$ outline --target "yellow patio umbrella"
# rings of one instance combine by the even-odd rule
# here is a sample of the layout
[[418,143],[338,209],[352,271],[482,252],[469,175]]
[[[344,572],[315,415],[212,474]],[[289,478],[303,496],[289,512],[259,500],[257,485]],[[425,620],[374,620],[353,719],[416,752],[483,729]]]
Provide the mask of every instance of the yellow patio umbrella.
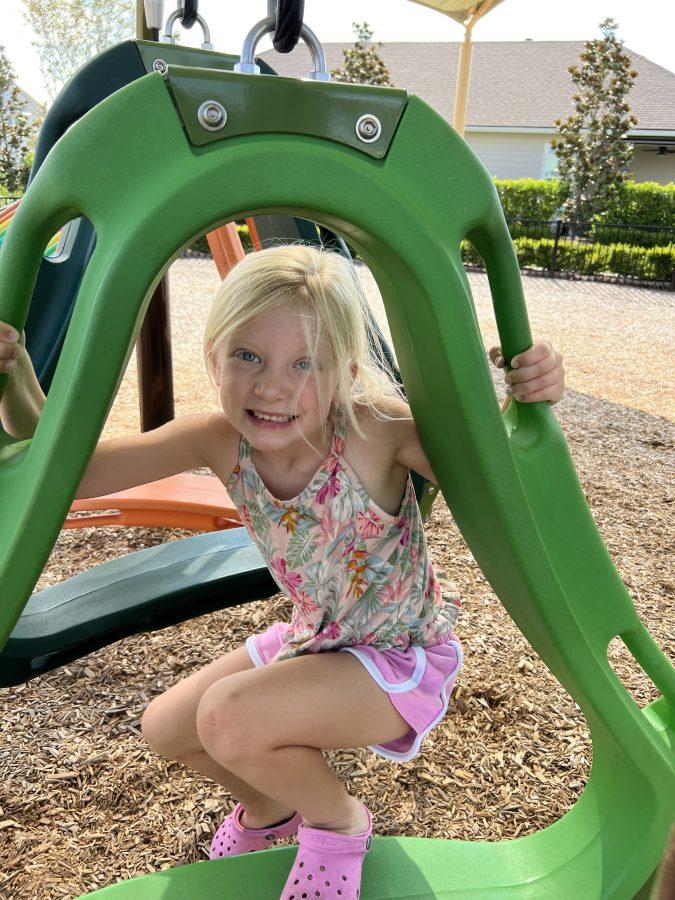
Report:
[[477,21],[504,0],[455,0],[411,0],[417,3],[436,10],[454,19],[465,27],[464,41],[460,50],[453,120],[453,126],[460,135],[464,135],[472,50],[472,30]]

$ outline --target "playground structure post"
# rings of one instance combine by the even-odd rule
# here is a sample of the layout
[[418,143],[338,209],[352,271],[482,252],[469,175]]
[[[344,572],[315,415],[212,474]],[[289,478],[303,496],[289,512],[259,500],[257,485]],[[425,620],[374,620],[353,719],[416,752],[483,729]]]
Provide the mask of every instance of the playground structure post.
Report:
[[[173,378],[169,312],[169,292],[168,273],[157,285],[147,310],[136,347],[138,368],[138,381],[141,430],[148,431],[158,427],[174,418]],[[159,41],[159,29],[147,27],[143,0],[136,0],[136,35],[139,40]]]

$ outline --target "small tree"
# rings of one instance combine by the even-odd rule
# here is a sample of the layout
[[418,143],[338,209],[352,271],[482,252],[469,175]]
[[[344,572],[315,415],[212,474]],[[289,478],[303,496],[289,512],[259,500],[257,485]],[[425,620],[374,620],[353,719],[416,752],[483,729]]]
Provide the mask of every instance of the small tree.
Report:
[[135,35],[134,0],[24,0],[25,18],[36,38],[32,45],[38,50],[43,81],[52,100],[68,79],[89,59],[112,44]]
[[0,186],[10,193],[24,192],[29,172],[27,156],[35,127],[31,125],[25,111],[26,104],[15,82],[15,73],[5,52],[4,47],[0,46]]
[[331,71],[331,75],[335,80],[340,82],[386,86],[392,86],[390,74],[386,65],[377,51],[383,44],[372,45],[371,41],[373,34],[372,29],[365,23],[353,23],[353,28],[357,39],[353,48],[343,50],[344,66]]
[[631,114],[625,99],[638,73],[630,68],[630,57],[623,50],[623,42],[616,39],[617,23],[608,18],[599,25],[604,38],[586,42],[578,65],[568,69],[577,90],[573,97],[575,112],[566,121],[554,120],[559,136],[552,138],[551,145],[557,154],[559,174],[566,194],[563,213],[573,223],[588,222],[602,214],[607,199],[628,176],[626,168],[633,156],[633,147],[626,139],[629,129],[637,124],[637,118]]

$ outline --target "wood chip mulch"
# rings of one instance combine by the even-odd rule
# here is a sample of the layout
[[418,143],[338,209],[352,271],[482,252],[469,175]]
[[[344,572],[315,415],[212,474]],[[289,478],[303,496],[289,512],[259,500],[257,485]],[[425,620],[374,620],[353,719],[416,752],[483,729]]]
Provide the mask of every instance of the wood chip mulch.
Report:
[[[146,747],[140,731],[140,716],[150,699],[289,611],[288,602],[278,597],[212,614],[157,633],[131,637],[19,687],[0,692],[0,899],[51,900],[69,897],[136,875],[206,858],[212,833],[233,802],[225,789],[160,758]],[[493,593],[439,497],[426,528],[434,561],[459,584],[464,604],[457,628],[465,649],[465,663],[445,720],[429,735],[417,760],[402,764],[386,761],[364,750],[327,754],[336,772],[373,810],[376,833],[494,841],[530,834],[558,820],[578,799],[588,778],[592,754],[589,732],[580,710],[531,649]],[[640,615],[658,644],[672,659],[675,654],[672,555],[673,551],[672,426],[668,419],[571,390],[556,408],[594,518]],[[61,533],[38,587],[45,587],[109,559],[189,533],[156,529],[82,529]],[[613,668],[641,707],[658,696],[654,687],[617,638],[609,647]]]

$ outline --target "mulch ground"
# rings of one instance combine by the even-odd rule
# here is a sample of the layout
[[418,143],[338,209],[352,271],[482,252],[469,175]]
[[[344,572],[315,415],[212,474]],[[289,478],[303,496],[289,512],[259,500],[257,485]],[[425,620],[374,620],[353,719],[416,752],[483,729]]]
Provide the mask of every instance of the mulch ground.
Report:
[[[0,692],[0,899],[38,900],[68,897],[135,875],[205,858],[212,833],[233,802],[225,790],[175,764],[164,761],[146,747],[138,725],[148,700],[276,619],[290,614],[286,600],[277,597],[193,620],[158,633],[129,638],[17,688]],[[439,497],[426,528],[434,561],[460,585],[464,604],[457,628],[465,648],[465,664],[445,720],[430,734],[418,759],[402,764],[389,762],[363,750],[328,754],[337,773],[373,810],[376,833],[493,841],[529,834],[556,821],[576,802],[587,781],[592,755],[589,732],[580,710],[539,660],[499,603]],[[673,430],[668,419],[572,390],[556,408],[595,521],[641,617],[662,649],[675,656],[672,558],[674,533],[672,496]],[[68,531],[61,534],[39,584],[40,589],[108,559],[188,534],[176,531],[111,528]],[[618,639],[608,650],[613,668],[641,707],[654,700],[658,693]]]

